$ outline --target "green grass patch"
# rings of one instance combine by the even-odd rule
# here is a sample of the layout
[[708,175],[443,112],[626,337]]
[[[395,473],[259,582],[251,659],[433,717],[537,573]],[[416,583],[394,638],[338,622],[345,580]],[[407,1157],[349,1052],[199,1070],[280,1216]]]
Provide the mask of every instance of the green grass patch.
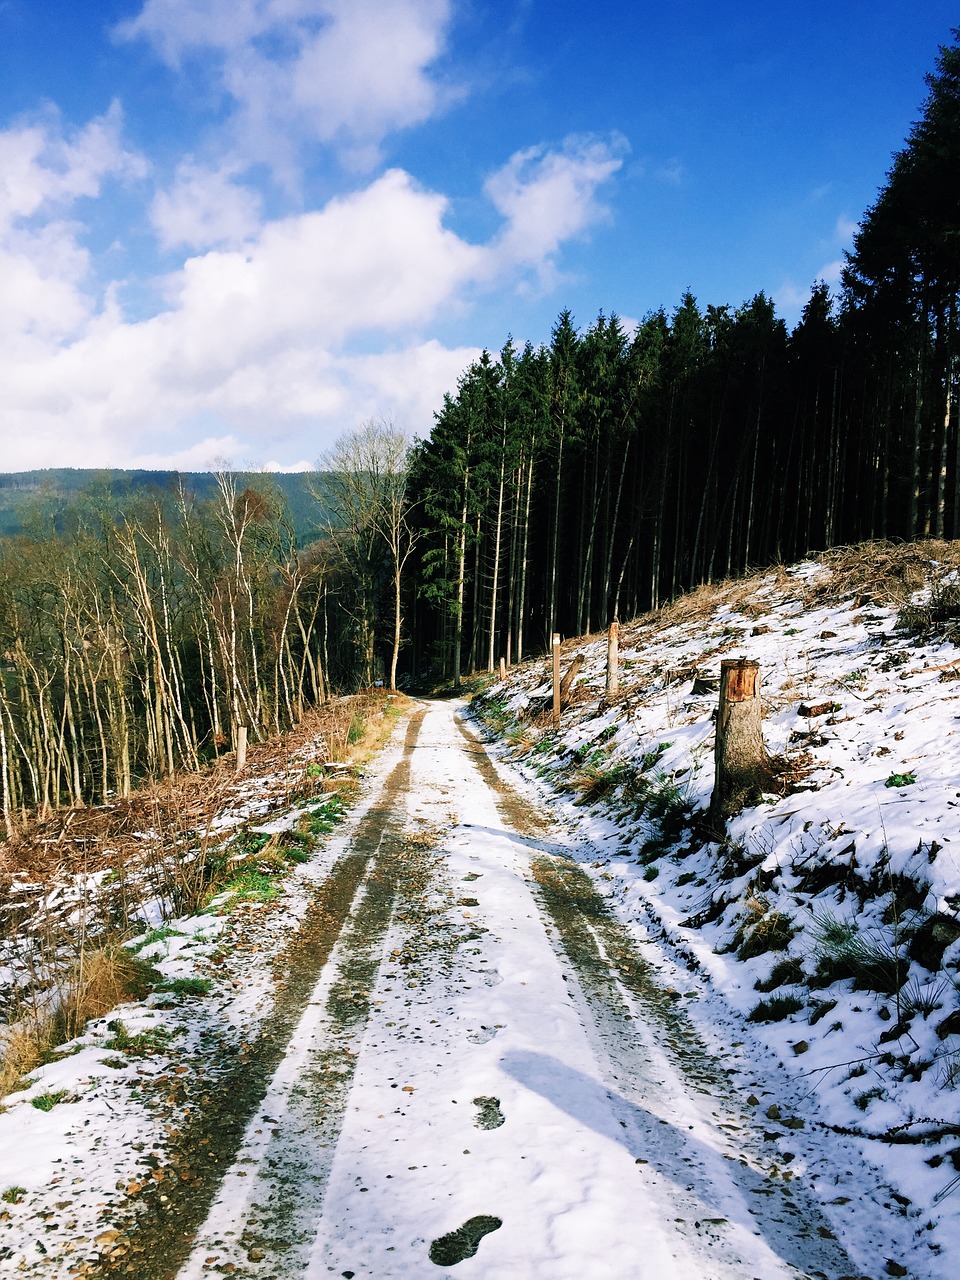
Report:
[[15,1185],[5,1189],[0,1195],[0,1200],[8,1204],[20,1204],[27,1193],[25,1188]]
[[140,937],[134,940],[129,946],[129,950],[136,953],[147,947],[172,937],[180,937],[187,936],[172,927],[164,925],[159,927],[149,929]]
[[915,784],[917,780],[914,772],[910,771],[905,773],[893,773],[885,780],[884,785],[887,788],[897,788],[909,786]]
[[111,1033],[111,1037],[104,1045],[105,1049],[125,1053],[133,1057],[149,1056],[166,1051],[175,1033],[162,1027],[135,1033],[130,1033],[121,1021],[115,1021],[108,1024],[108,1029]]
[[31,1100],[31,1105],[37,1109],[44,1112],[49,1112],[58,1104],[69,1096],[68,1090],[60,1090],[60,1091],[44,1093],[39,1095]]
[[224,883],[222,891],[230,893],[234,901],[266,901],[277,897],[280,891],[274,874],[263,871],[256,867],[249,867],[241,870]]
[[158,991],[176,995],[193,996],[200,996],[208,994],[212,985],[210,979],[190,977],[178,977],[161,981],[157,986]]
[[346,817],[346,807],[339,794],[331,794],[315,805],[302,815],[299,824],[299,829],[302,834],[318,837],[331,833]]

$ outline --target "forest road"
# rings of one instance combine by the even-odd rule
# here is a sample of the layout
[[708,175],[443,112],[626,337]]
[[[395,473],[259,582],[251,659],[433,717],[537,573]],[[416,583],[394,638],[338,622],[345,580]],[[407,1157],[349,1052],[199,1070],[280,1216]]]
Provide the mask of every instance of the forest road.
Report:
[[430,703],[415,710],[380,790],[319,893],[301,972],[292,949],[282,1041],[250,1103],[204,1222],[184,1218],[158,1273],[190,1280],[219,1275],[279,1279],[299,1276],[419,1280],[455,1267],[457,1276],[507,1280],[729,1280],[858,1276],[800,1178],[776,1169],[746,1102],[734,1096],[728,1070],[700,1042],[675,991],[663,987],[564,843],[564,831],[504,781],[478,740],[459,721],[455,704]]

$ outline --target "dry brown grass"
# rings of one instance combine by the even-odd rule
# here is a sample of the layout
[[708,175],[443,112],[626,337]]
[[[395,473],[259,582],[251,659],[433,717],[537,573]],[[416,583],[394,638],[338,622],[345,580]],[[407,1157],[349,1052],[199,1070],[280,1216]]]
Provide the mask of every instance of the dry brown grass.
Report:
[[960,570],[960,542],[931,539],[907,543],[897,543],[879,540],[838,548],[809,557],[827,571],[811,579],[792,578],[784,565],[775,565],[734,578],[701,585],[652,612],[623,626],[620,638],[634,644],[647,629],[680,625],[710,617],[722,604],[734,608],[747,618],[760,617],[768,610],[765,602],[756,598],[758,588],[770,586],[796,596],[807,606],[856,594],[890,607],[901,607],[915,593],[952,570]]
[[0,1097],[6,1097],[23,1077],[42,1063],[53,1044],[52,1023],[48,1030],[38,1022],[30,1020],[17,1023],[4,1028],[0,1042]]
[[84,952],[66,976],[61,999],[53,1017],[55,1042],[61,1043],[80,1035],[87,1022],[108,1012],[119,1004],[144,997],[149,991],[155,976],[148,966],[118,941],[114,940]]
[[149,990],[153,976],[150,969],[118,941],[114,941],[82,950],[76,961],[56,976],[53,987],[20,1010],[18,1018],[3,1029],[0,1039],[0,1097],[9,1093],[24,1076],[49,1059],[55,1048],[81,1034],[88,1021],[101,1016],[123,1003],[142,998]]
[[930,539],[906,544],[881,541],[876,541],[833,549],[816,557],[830,572],[830,578],[809,584],[810,598],[814,601],[826,598],[838,598],[853,594],[868,596],[880,603],[894,607],[900,607],[916,592],[947,571],[960,569],[960,542]]
[[[396,716],[383,714],[390,695],[377,690],[335,700],[305,713],[300,723],[282,736],[249,746],[245,769],[237,775],[233,755],[224,757],[194,773],[185,773],[144,786],[127,799],[117,799],[108,805],[57,810],[45,818],[35,812],[19,816],[17,835],[0,843],[0,899],[15,873],[40,880],[111,869],[121,875],[143,856],[145,845],[143,832],[150,830],[164,847],[184,836],[201,837],[215,817],[234,802],[239,803],[251,777],[263,779],[257,794],[279,807],[304,792],[312,746],[322,737],[330,759],[351,759],[356,747],[374,752],[392,729]],[[366,722],[361,742],[349,744],[350,727],[360,713]],[[392,695],[393,706],[406,704],[402,695]]]

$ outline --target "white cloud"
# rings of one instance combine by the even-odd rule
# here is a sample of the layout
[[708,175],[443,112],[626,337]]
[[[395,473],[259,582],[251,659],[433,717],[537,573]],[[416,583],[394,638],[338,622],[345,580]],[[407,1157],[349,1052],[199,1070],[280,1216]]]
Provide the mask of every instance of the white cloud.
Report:
[[334,145],[350,166],[370,166],[376,162],[381,142],[390,133],[428,120],[451,96],[428,72],[444,51],[451,14],[450,0],[147,0],[139,15],[117,29],[122,39],[146,38],[169,65],[180,67],[192,57],[215,60],[219,83],[235,103],[237,142],[248,161],[264,161],[281,170],[292,164],[297,142]]
[[235,173],[228,168],[207,168],[192,161],[185,161],[179,166],[171,189],[156,194],[150,210],[150,220],[163,249],[179,248],[202,249],[240,245],[255,234],[260,225],[262,201],[258,193],[234,181]]
[[604,218],[608,212],[596,199],[597,188],[611,177],[622,165],[627,143],[621,138],[604,139],[574,136],[565,141],[561,150],[552,152],[543,147],[534,147],[515,153],[504,167],[490,177],[485,184],[486,193],[507,222],[498,240],[498,254],[502,262],[534,267],[544,272],[563,242],[583,233],[587,227]]
[[0,279],[0,333],[15,359],[36,337],[62,338],[80,333],[94,312],[95,302],[89,290],[90,256],[82,241],[82,228],[73,218],[77,200],[98,198],[106,178],[141,177],[147,171],[143,159],[124,148],[121,139],[121,112],[115,103],[106,114],[68,136],[56,114],[0,132]]
[[0,133],[0,235],[22,221],[57,208],[67,207],[82,197],[96,197],[106,176],[143,176],[147,168],[142,158],[124,148],[121,141],[122,115],[118,104],[114,103],[106,114],[95,119],[71,136],[66,135],[56,114],[52,112],[43,120],[14,127]]
[[[605,215],[595,193],[620,164],[616,146],[581,139],[554,153],[541,148],[511,158],[489,186],[505,221],[502,231],[483,244],[473,244],[449,229],[447,197],[418,185],[405,171],[391,170],[353,193],[332,199],[320,210],[269,222],[245,237],[241,247],[209,249],[190,257],[164,280],[165,305],[146,319],[128,319],[120,311],[116,289],[92,300],[82,290],[88,263],[71,229],[55,219],[23,233],[24,294],[34,299],[11,312],[14,341],[0,349],[0,379],[4,385],[5,469],[44,465],[205,465],[209,456],[299,458],[320,455],[328,439],[367,417],[391,416],[406,430],[426,435],[443,394],[476,351],[447,349],[430,334],[432,325],[467,306],[478,291],[515,286],[530,272],[547,272],[563,243]],[[212,231],[199,214],[176,225],[171,211],[167,234]],[[183,180],[207,191],[205,175],[190,169]]]

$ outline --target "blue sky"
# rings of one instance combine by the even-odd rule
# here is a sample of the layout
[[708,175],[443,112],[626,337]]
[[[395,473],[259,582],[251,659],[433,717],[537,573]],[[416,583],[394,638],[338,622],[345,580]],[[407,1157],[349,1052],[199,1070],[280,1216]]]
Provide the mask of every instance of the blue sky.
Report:
[[722,0],[663,3],[554,0],[30,0],[0,2],[0,471],[49,466],[282,467],[313,465],[338,435],[375,416],[425,435],[444,391],[483,346],[499,349],[507,335],[542,342],[564,306],[585,326],[602,310],[632,321],[692,290],[702,304],[739,304],[764,289],[791,325],[816,279],[834,281],[858,220],[873,199],[926,94],[923,79],[960,16],[947,0],[840,0],[832,5]]

